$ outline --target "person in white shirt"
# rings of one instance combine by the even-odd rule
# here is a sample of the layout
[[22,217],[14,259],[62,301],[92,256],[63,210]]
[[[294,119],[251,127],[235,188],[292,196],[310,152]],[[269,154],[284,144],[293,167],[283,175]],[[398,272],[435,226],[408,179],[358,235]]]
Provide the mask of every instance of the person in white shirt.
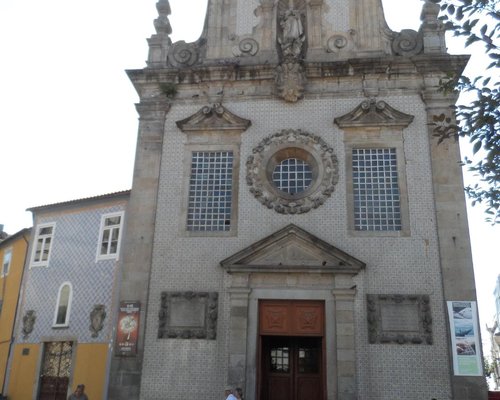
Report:
[[226,387],[225,392],[224,390],[225,400],[237,400],[237,399],[233,394],[233,389],[230,387]]

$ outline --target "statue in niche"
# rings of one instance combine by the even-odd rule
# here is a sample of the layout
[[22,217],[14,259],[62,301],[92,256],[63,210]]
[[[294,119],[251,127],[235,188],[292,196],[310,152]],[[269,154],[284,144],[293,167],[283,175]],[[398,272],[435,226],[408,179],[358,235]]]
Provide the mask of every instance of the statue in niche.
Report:
[[278,41],[281,47],[284,58],[288,57],[299,58],[302,52],[303,43],[305,38],[300,12],[289,8],[282,17],[280,21],[280,25],[282,29],[282,33],[281,37],[278,37]]

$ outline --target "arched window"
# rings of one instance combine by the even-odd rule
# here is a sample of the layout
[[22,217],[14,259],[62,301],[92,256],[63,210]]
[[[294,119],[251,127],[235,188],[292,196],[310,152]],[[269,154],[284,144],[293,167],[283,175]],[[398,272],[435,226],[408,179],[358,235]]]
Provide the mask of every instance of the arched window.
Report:
[[72,285],[68,282],[64,282],[59,289],[54,318],[54,327],[64,327],[69,325],[69,320],[71,307],[72,295]]

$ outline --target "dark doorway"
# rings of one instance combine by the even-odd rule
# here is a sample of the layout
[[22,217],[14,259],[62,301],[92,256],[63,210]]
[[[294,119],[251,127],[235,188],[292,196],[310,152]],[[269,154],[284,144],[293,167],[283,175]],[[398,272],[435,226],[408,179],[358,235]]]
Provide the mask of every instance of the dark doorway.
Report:
[[260,389],[260,400],[318,400],[323,399],[322,374],[322,337],[266,336],[261,336],[262,355],[261,359],[262,383]]
[[67,342],[47,342],[44,346],[44,352],[40,380],[40,387],[38,400],[66,400],[68,393],[69,378],[71,373],[72,352],[73,342],[65,341]]

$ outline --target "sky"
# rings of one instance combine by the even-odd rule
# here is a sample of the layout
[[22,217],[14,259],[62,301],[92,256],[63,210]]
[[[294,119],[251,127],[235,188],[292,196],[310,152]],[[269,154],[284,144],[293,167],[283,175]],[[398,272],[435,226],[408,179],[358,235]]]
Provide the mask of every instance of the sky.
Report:
[[[31,214],[26,208],[131,189],[138,123],[135,105],[139,99],[124,70],[144,68],[147,55],[147,39],[154,33],[153,20],[157,17],[156,0],[46,0],[0,0],[0,9],[0,223],[10,235],[32,224]],[[494,312],[493,293],[496,278],[500,271],[497,250],[500,239],[500,227],[485,223],[482,209],[469,207],[469,220],[483,339],[483,343],[488,342],[483,325],[491,325]],[[200,34],[206,8],[206,0],[170,0],[172,12],[170,20],[173,29],[172,40],[195,41]],[[392,30],[418,29],[422,0],[383,0],[387,20]],[[459,41],[448,40],[450,53],[461,54],[469,53]],[[483,60],[475,53],[468,68],[471,73],[485,65]],[[476,179],[466,174],[466,182]],[[463,142],[463,149],[467,152],[468,144]]]

